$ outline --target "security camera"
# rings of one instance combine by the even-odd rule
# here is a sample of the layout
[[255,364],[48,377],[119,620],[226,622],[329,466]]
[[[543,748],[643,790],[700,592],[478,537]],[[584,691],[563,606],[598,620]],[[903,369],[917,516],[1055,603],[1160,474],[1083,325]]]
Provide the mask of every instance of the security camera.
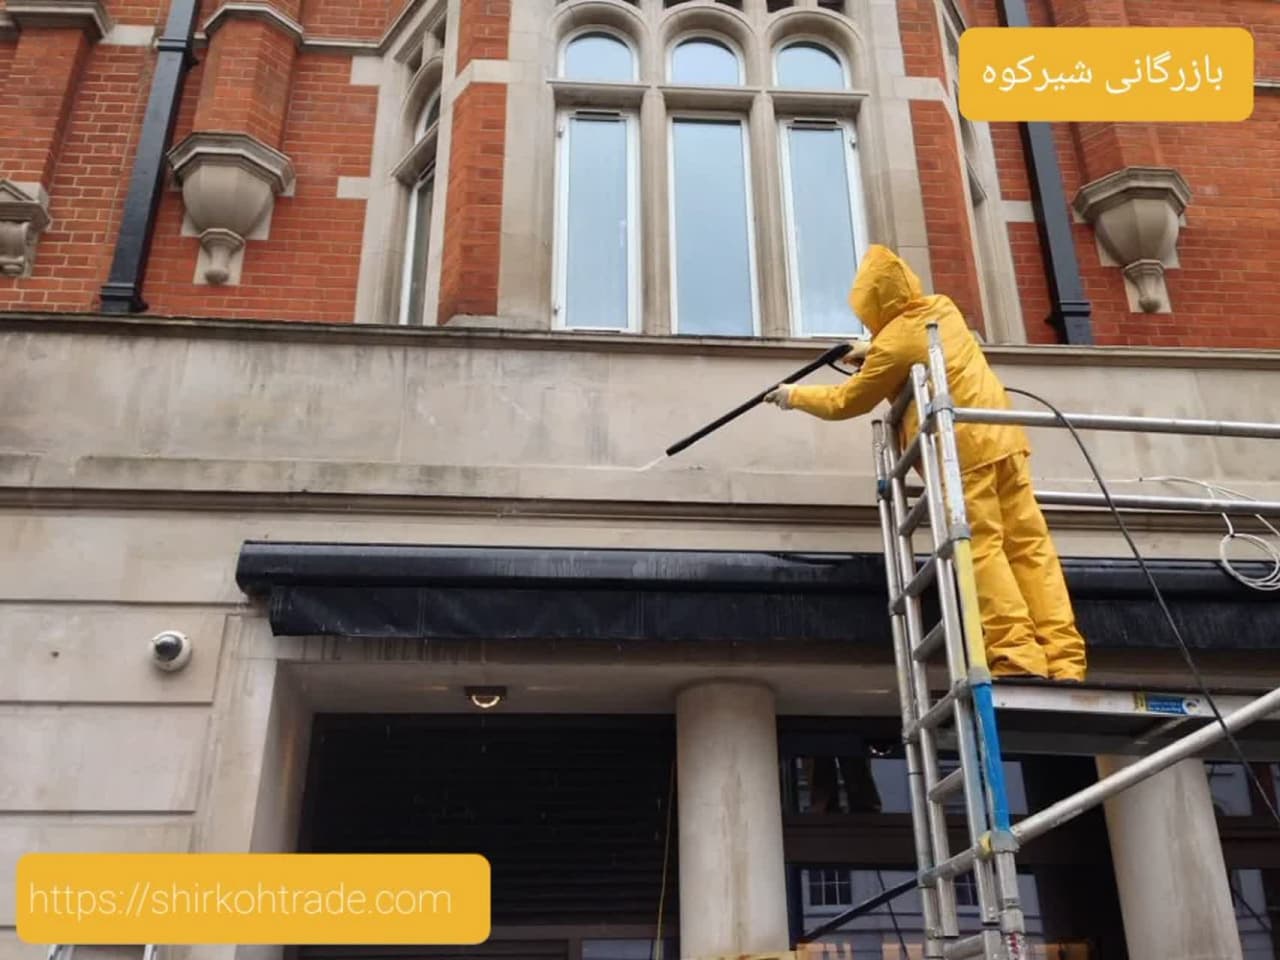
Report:
[[153,664],[162,671],[171,672],[182,669],[190,659],[192,652],[192,647],[187,635],[177,631],[164,631],[153,637],[150,642],[150,651]]

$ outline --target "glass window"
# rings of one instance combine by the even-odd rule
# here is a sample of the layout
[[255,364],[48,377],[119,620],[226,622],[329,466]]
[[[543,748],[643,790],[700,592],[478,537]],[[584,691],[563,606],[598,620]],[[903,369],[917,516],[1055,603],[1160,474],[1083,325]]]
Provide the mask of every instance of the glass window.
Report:
[[843,89],[847,86],[842,63],[830,50],[814,42],[802,41],[786,45],[777,53],[777,83],[783,87],[807,89]]
[[634,325],[638,257],[634,171],[634,125],[631,116],[615,113],[580,111],[567,116],[561,128],[558,291],[557,306],[559,325],[578,328],[631,329]]
[[[921,957],[924,936],[923,905],[918,890],[912,889],[846,923],[836,930],[826,934],[816,943],[827,957],[860,958],[883,958],[890,960]],[[839,912],[839,908],[861,903],[915,876],[914,871],[903,869],[879,869],[863,866],[805,870],[808,895],[800,922],[804,931],[812,930]],[[1028,957],[1086,957],[1090,954],[1084,943],[1045,943],[1039,907],[1036,881],[1031,873],[1020,873],[1017,880],[1027,927]],[[959,922],[962,935],[981,929],[981,919],[976,910],[967,908],[960,911]],[[835,877],[840,877],[849,887],[839,887],[839,894],[848,898],[837,905],[820,901],[827,896]],[[967,896],[957,884],[957,896]]]
[[674,327],[679,333],[709,335],[752,335],[755,331],[754,260],[751,249],[750,210],[743,124],[738,120],[709,120],[681,118],[672,122],[672,214],[674,281]]
[[783,168],[792,295],[793,328],[798,335],[840,335],[861,333],[864,329],[846,300],[865,243],[858,172],[849,129],[835,123],[788,122],[783,125]]
[[736,85],[742,82],[740,62],[736,54],[722,42],[706,38],[696,38],[679,43],[672,52],[670,78],[672,83],[696,85]]
[[440,94],[438,93],[431,98],[425,112],[422,127],[422,132],[429,130],[432,126],[438,122],[440,113]]
[[852,906],[852,897],[850,875],[847,870],[823,869],[805,870],[806,881],[809,895],[809,904],[814,907],[833,906]]
[[411,197],[406,241],[405,272],[400,323],[423,323],[423,312],[427,259],[434,186],[434,166],[432,166],[416,184]]
[[635,80],[635,59],[631,48],[618,37],[602,32],[593,32],[580,35],[569,42],[565,49],[562,76],[567,79],[587,81],[626,82]]

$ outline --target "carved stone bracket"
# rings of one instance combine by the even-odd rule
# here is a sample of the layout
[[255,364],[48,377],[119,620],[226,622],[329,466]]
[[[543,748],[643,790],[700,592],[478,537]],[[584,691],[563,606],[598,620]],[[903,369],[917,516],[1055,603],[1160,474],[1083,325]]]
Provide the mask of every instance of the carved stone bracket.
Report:
[[24,186],[0,177],[0,277],[26,277],[31,275],[38,238],[50,223],[47,207],[47,198],[37,186]]
[[1100,246],[1121,268],[1127,282],[1132,309],[1150,313],[1172,311],[1164,276],[1166,268],[1177,265],[1176,248],[1182,216],[1191,199],[1190,187],[1175,169],[1154,167],[1126,167],[1083,186],[1075,196],[1074,207],[1079,215],[1094,226]]
[[265,238],[276,195],[290,192],[295,177],[289,157],[247,134],[194,132],[169,152],[169,160],[181,189],[191,231],[201,239],[201,254],[194,282],[220,285],[238,285],[246,240]]

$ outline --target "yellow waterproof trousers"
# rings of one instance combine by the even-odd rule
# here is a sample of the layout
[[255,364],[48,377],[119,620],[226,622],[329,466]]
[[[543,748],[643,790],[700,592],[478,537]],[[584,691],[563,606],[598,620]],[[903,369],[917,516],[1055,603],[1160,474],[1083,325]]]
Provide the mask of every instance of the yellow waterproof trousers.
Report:
[[962,479],[972,538],[972,551],[989,667],[993,676],[1031,675],[1059,680],[1084,680],[1086,668],[1085,643],[1075,624],[1075,619],[1058,556],[1033,491],[1027,456],[1018,453],[965,473]]

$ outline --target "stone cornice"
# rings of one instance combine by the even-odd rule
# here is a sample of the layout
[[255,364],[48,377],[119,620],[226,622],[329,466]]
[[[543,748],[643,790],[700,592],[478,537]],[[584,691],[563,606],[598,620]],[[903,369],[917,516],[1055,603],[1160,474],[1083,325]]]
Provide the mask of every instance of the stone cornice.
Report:
[[[126,317],[103,314],[23,312],[0,312],[0,332],[12,330],[64,334],[156,337],[361,345],[397,345],[442,348],[488,347],[509,350],[553,350],[644,355],[729,356],[793,361],[797,366],[813,358],[830,343],[822,340],[710,338],[469,328],[462,319],[449,326],[412,327],[397,325],[310,323],[292,321],[216,319],[160,316]],[[986,345],[983,352],[996,363],[1006,366],[1055,366],[1101,368],[1159,367],[1169,369],[1249,369],[1280,371],[1280,350],[1106,347],[1049,345],[1012,346]]]
[[[8,0],[5,11],[0,16],[6,15],[19,29],[30,26],[57,27],[78,27],[87,31],[95,41],[100,40],[112,29],[113,22],[102,0]],[[0,36],[4,33],[4,24],[0,21]]]

